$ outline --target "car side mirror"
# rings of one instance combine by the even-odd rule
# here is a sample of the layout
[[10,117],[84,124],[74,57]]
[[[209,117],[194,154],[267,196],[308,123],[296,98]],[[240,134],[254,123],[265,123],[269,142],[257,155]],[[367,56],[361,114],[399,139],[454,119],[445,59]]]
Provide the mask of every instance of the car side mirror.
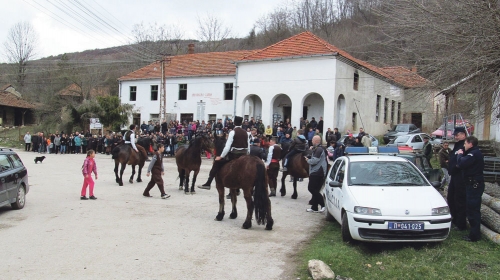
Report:
[[330,187],[341,187],[342,185],[342,183],[335,181],[330,181],[329,184]]
[[433,181],[435,182],[430,182],[433,187],[437,189],[439,189],[441,186],[441,182],[437,181]]

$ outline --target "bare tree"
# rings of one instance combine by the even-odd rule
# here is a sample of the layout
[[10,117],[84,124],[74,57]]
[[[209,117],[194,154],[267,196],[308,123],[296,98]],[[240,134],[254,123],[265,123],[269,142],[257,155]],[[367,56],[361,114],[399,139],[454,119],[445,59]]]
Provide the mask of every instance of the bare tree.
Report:
[[377,12],[381,19],[382,25],[376,29],[382,30],[384,37],[380,42],[385,52],[377,53],[381,59],[396,64],[409,61],[419,67],[419,73],[431,80],[443,93],[463,100],[476,101],[485,106],[478,106],[476,102],[469,102],[477,106],[457,107],[453,113],[467,113],[473,110],[474,117],[481,119],[490,114],[499,105],[490,100],[497,100],[497,94],[500,84],[500,5],[498,0],[456,0],[452,1],[432,0],[421,1],[413,0],[386,0]]
[[38,37],[32,25],[28,22],[21,22],[14,25],[9,31],[7,40],[4,44],[7,58],[9,62],[14,63],[16,67],[17,77],[17,82],[21,87],[24,86],[24,82],[26,75],[26,70],[29,60],[33,58],[36,54],[36,49]]
[[142,22],[139,24],[135,24],[133,27],[132,33],[135,39],[135,42],[143,47],[147,53],[148,58],[153,59],[157,59],[159,54],[167,54],[176,55],[183,52],[182,38],[184,37],[184,33],[179,25],[173,25],[169,27],[155,23],[151,23],[147,26]]
[[225,22],[210,14],[208,14],[202,18],[203,17],[198,17],[198,36],[207,51],[211,52],[216,51],[222,51],[226,43],[225,41],[231,37],[231,29],[223,24]]

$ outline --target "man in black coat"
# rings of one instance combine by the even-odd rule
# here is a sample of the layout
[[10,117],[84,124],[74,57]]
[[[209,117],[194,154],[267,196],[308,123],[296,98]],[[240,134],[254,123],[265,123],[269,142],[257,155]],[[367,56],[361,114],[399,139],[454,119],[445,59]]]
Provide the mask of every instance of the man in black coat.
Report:
[[470,225],[470,230],[469,235],[463,237],[464,241],[475,242],[481,239],[481,235],[480,229],[481,223],[481,214],[480,210],[481,206],[481,201],[485,186],[483,173],[484,171],[484,158],[478,147],[478,139],[472,135],[466,138],[464,145],[464,149],[457,152],[457,166],[462,170],[464,177],[464,181],[466,192],[466,215]]
[[451,178],[448,188],[447,201],[450,209],[450,213],[452,216],[452,223],[454,224],[454,228],[462,231],[467,229],[466,220],[466,191],[464,179],[461,170],[457,166],[457,159],[458,151],[464,149],[464,144],[466,137],[466,133],[464,127],[456,127],[453,133],[454,134],[456,142],[449,158],[448,165],[448,171]]

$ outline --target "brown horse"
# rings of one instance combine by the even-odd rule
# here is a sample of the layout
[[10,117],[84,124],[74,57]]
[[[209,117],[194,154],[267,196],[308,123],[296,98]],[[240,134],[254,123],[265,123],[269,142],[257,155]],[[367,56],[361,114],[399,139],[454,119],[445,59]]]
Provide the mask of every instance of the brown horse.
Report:
[[[112,157],[115,161],[115,167],[114,169],[116,180],[119,186],[123,186],[122,176],[125,168],[127,164],[132,166],[132,174],[129,180],[130,183],[133,183],[133,178],[135,174],[135,166],[138,165],[138,173],[137,182],[142,182],[141,176],[141,172],[147,158],[148,158],[146,150],[142,145],[136,145],[138,152],[136,152],[132,149],[131,145],[126,144],[122,144],[112,149]],[[121,164],[120,174],[118,177],[118,165]]]
[[238,189],[242,189],[247,206],[247,216],[241,228],[247,229],[252,226],[252,214],[255,208],[255,217],[258,224],[266,224],[266,230],[271,230],[274,223],[271,214],[271,205],[268,192],[266,168],[262,160],[255,156],[248,155],[244,155],[225,164],[220,170],[216,176],[216,185],[219,196],[219,211],[215,219],[220,222],[225,215],[224,208],[225,201],[224,192],[225,187],[230,189],[232,206],[232,211],[230,215],[231,220],[237,218],[237,209],[236,207],[237,197],[236,193]]
[[176,162],[178,169],[180,181],[179,190],[182,190],[184,185],[185,194],[189,194],[189,180],[190,172],[194,170],[191,189],[191,193],[194,194],[195,192],[194,186],[196,181],[197,176],[199,172],[201,164],[201,149],[212,152],[213,147],[213,143],[207,135],[197,136],[187,147],[187,145],[179,147],[175,153]]
[[[291,197],[293,199],[297,199],[298,196],[297,191],[297,180],[300,178],[309,178],[309,165],[304,157],[304,156],[312,153],[307,149],[305,152],[297,154],[291,157],[288,164],[287,171],[283,172],[281,180],[281,185],[282,185],[280,190],[281,196],[285,196],[286,194],[285,180],[288,174],[293,177],[293,185],[294,191]],[[283,162],[286,155],[289,151],[289,146],[283,145],[282,148],[282,156]]]

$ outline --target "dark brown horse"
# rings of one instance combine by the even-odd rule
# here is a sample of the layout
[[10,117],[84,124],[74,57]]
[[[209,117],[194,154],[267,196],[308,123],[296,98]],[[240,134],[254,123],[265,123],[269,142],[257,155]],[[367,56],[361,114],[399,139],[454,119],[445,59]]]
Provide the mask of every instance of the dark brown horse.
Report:
[[237,209],[236,207],[237,197],[236,193],[238,189],[242,189],[247,206],[247,216],[241,228],[247,229],[252,226],[252,214],[255,209],[255,218],[258,224],[266,224],[266,230],[271,230],[274,223],[271,214],[271,205],[268,192],[266,168],[262,160],[255,156],[248,155],[244,155],[225,164],[220,170],[216,176],[216,185],[219,196],[219,211],[215,219],[220,222],[225,215],[224,208],[225,201],[224,194],[224,188],[229,188],[231,193],[232,211],[230,215],[231,220],[237,218]]
[[[136,146],[139,152],[135,152],[130,145],[126,144],[122,144],[115,147],[112,151],[112,157],[115,161],[115,166],[114,170],[117,183],[121,186],[123,186],[123,182],[122,178],[124,170],[127,165],[132,165],[132,174],[129,180],[130,183],[133,183],[133,178],[135,174],[135,166],[138,165],[138,171],[137,182],[142,182],[141,176],[141,172],[147,158],[148,158],[146,149],[150,149],[152,142],[151,138],[144,138],[144,140],[139,140]],[[120,174],[118,177],[118,165],[121,164]]]
[[211,152],[213,148],[213,143],[207,135],[197,136],[187,147],[187,145],[179,147],[175,153],[176,162],[178,169],[180,181],[179,190],[182,190],[184,185],[185,194],[189,194],[189,178],[191,171],[194,171],[191,189],[191,193],[194,194],[195,192],[194,186],[196,181],[197,176],[199,172],[201,164],[201,150],[205,150]]
[[[309,178],[309,165],[304,157],[306,154],[310,154],[309,149],[305,152],[301,153],[295,155],[290,158],[288,163],[287,170],[283,174],[281,180],[281,185],[282,185],[280,190],[281,196],[285,196],[286,194],[285,180],[288,174],[293,177],[293,185],[294,191],[291,197],[293,199],[297,199],[298,196],[297,191],[297,180],[300,178]],[[289,145],[282,145],[282,156],[283,162],[286,155],[289,151]]]

